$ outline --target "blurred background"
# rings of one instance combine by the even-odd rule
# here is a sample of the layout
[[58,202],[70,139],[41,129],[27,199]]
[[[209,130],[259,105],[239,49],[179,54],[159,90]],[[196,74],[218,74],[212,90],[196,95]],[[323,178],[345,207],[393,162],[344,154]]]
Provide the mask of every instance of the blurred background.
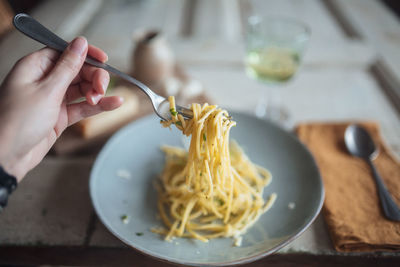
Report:
[[[42,46],[12,29],[11,18],[17,12],[27,12],[67,41],[81,34],[93,44],[108,52],[110,64],[145,82],[161,95],[176,95],[179,103],[186,104],[194,101],[215,103],[232,110],[240,110],[276,121],[288,130],[300,122],[312,120],[374,119],[380,121],[385,134],[395,149],[399,150],[395,137],[400,135],[400,126],[393,123],[398,117],[400,102],[399,84],[400,70],[400,40],[399,5],[398,1],[382,0],[293,0],[281,1],[221,0],[217,1],[181,0],[124,0],[102,1],[98,0],[68,1],[1,1],[0,79],[4,78],[16,60]],[[132,116],[117,115],[104,124],[99,124],[95,130],[85,133],[83,125],[59,142],[61,146],[56,145],[55,151],[61,154],[77,151],[81,148],[85,151],[93,136],[107,136],[121,125],[151,112],[147,100],[136,91],[130,105],[138,107],[128,110]],[[249,26],[249,18],[253,16],[263,19],[271,18],[292,20],[297,27],[268,22],[264,24],[270,27],[276,24],[275,29],[267,29],[257,25]],[[118,126],[106,124],[118,117],[124,118]],[[280,36],[272,31],[288,33],[292,31],[293,36]],[[111,86],[127,86],[114,79]],[[107,133],[95,131],[100,128],[111,130]]]

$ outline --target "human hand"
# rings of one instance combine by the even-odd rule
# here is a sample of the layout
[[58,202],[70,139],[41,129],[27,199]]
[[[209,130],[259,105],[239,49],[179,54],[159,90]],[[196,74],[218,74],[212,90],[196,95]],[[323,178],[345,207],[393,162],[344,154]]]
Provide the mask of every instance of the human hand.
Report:
[[[107,55],[101,50],[92,46],[88,46],[86,39],[81,36],[72,41],[66,50],[61,54],[49,48],[44,48],[26,56],[17,62],[4,81],[0,88],[0,120],[2,124],[0,128],[0,164],[8,173],[14,175],[19,182],[28,171],[37,165],[47,153],[56,140],[67,127],[86,117],[94,115],[103,111],[113,110],[122,104],[123,99],[117,96],[103,97],[109,82],[109,75],[105,70],[83,64],[87,54],[103,62],[107,60]],[[70,103],[82,97],[86,100],[78,103]]]

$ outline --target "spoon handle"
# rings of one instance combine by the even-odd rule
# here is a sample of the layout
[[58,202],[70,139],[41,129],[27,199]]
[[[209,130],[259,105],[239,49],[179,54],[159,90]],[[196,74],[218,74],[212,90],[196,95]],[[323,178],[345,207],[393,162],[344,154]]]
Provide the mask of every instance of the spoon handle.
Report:
[[389,192],[384,184],[373,163],[371,159],[367,159],[367,161],[372,170],[373,176],[377,185],[378,193],[380,200],[382,208],[386,217],[391,220],[396,221],[400,221],[400,210],[399,208],[391,196]]

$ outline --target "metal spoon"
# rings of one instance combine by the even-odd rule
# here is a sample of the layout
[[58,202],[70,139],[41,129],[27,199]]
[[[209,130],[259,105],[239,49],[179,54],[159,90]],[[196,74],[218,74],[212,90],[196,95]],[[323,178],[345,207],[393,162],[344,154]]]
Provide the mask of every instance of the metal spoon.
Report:
[[[33,39],[45,45],[58,51],[62,52],[67,48],[68,44],[65,40],[62,39],[28,15],[23,13],[15,15],[13,22],[15,27],[21,32]],[[85,60],[85,63],[101,68],[137,86],[150,98],[155,112],[161,119],[166,120],[171,117],[169,109],[169,103],[167,99],[155,93],[145,85],[139,81],[107,64],[98,61],[88,56]],[[176,111],[186,118],[192,118],[193,114],[191,110],[177,105],[176,107]]]
[[394,221],[400,221],[400,210],[394,201],[383,182],[376,169],[372,161],[377,157],[378,151],[371,137],[367,131],[363,128],[357,125],[353,124],[348,126],[345,132],[345,143],[348,150],[352,155],[359,157],[367,161],[371,169],[376,183],[381,204],[384,213],[387,218]]

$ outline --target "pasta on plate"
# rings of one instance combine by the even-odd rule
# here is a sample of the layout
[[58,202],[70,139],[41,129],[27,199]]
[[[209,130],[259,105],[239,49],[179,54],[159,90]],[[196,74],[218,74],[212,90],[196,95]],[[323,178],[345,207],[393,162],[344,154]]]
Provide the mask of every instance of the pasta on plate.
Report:
[[240,245],[242,236],[273,204],[277,196],[274,192],[265,201],[263,197],[263,190],[271,182],[271,175],[268,170],[251,162],[237,143],[229,140],[230,129],[236,125],[226,110],[221,109],[214,105],[208,105],[192,104],[193,118],[186,120],[176,112],[174,97],[169,97],[171,120],[161,122],[164,127],[176,126],[185,136],[191,136],[190,146],[188,152],[181,148],[168,146],[161,146],[166,158],[165,165],[156,187],[159,194],[158,207],[165,228],[152,229],[151,231],[164,235],[166,240],[170,240],[175,237],[190,237],[206,242],[210,239],[221,237],[235,237],[235,245]]

